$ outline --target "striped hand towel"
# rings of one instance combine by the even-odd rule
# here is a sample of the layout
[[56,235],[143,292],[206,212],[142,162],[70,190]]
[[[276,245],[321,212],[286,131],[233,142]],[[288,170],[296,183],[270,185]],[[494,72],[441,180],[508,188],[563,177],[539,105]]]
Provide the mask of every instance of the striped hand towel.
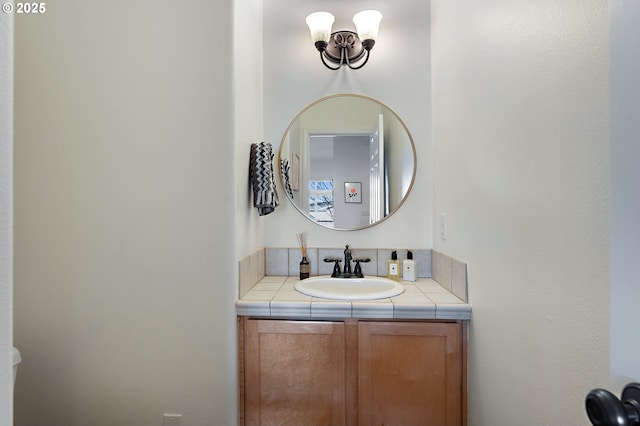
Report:
[[251,144],[250,163],[250,178],[253,190],[253,197],[254,207],[257,208],[259,217],[273,212],[278,205],[278,197],[276,188],[272,160],[274,156],[271,143],[266,142]]

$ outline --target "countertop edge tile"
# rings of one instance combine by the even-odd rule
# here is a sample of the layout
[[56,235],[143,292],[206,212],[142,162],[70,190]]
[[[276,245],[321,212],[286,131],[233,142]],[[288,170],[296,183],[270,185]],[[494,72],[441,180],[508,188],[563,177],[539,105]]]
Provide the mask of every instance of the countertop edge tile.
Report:
[[[466,320],[471,319],[471,305],[461,300],[439,284],[430,278],[420,278],[415,282],[405,284],[412,290],[394,298],[355,301],[314,298],[301,294],[292,296],[292,285],[298,281],[297,277],[281,277],[265,276],[243,297],[236,301],[236,314],[240,316],[273,317],[296,319],[343,319],[347,318],[380,319]],[[280,291],[268,290],[259,290],[263,288],[274,288],[269,285],[258,285],[275,282],[283,282]]]
[[350,318],[352,315],[352,304],[348,301],[327,301],[317,298],[313,298],[311,304],[311,317],[318,318]]
[[393,314],[394,306],[390,299],[380,299],[382,300],[362,301],[356,301],[352,302],[352,317],[357,318],[393,318]]
[[276,300],[272,300],[270,306],[270,310],[271,316],[282,316],[293,317],[297,316],[304,317],[311,317],[311,301],[296,301]]
[[412,319],[436,319],[436,305],[412,304],[394,304],[394,313],[393,318]]
[[238,300],[236,303],[236,309],[237,315],[246,316],[271,316],[270,307],[268,301],[252,301]]
[[471,305],[462,303],[462,304],[457,303],[455,304],[436,304],[436,319],[459,320],[467,320],[471,319]]

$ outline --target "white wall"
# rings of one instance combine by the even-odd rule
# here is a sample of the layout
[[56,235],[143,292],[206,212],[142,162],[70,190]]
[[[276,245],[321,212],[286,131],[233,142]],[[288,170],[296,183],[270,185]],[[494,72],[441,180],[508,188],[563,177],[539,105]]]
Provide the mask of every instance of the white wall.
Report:
[[476,3],[458,0],[432,2],[433,128],[435,171],[435,218],[443,211],[448,214],[448,240],[433,239],[435,248],[469,261],[470,299],[473,306],[469,352],[469,426],[530,425],[588,425],[583,400],[590,389],[609,383],[609,72],[608,68],[609,18],[607,1],[496,1]]
[[[368,136],[337,136],[333,138],[334,148],[334,168],[331,174],[334,179],[335,188],[334,193],[334,211],[335,227],[346,229],[366,226],[369,222],[370,197],[369,180],[370,169],[369,154],[370,140]],[[345,199],[344,186],[345,182],[361,182],[361,203],[347,203]]]
[[234,239],[236,199],[232,67],[233,1],[135,2],[122,0],[106,2],[57,1],[49,6],[45,15],[16,17],[15,68],[15,340],[24,357],[16,390],[16,425],[84,426],[161,425],[163,412],[183,413],[182,425],[230,425],[236,423],[236,351],[234,302],[237,294],[236,251]]
[[0,69],[0,366],[0,426],[9,426],[13,424],[13,386],[12,363],[12,312],[13,308],[12,297],[13,262],[13,147],[13,19],[13,15],[2,13],[0,17],[0,61],[3,65]]
[[640,124],[638,117],[640,110],[640,41],[638,34],[638,23],[640,19],[640,3],[633,0],[614,0],[610,2],[611,20],[611,227],[611,359],[612,391],[618,395],[627,383],[640,381],[640,366],[637,355],[640,351],[640,341],[636,338],[640,323],[637,313],[640,296],[640,283],[637,272],[637,266],[640,261],[640,192],[637,185],[640,180]]
[[[263,229],[264,220],[259,218],[253,204],[252,193],[249,180],[248,165],[251,144],[264,141],[263,116],[263,93],[262,89],[263,71],[262,45],[258,42],[262,37],[262,0],[234,0],[234,68],[233,72],[234,86],[233,100],[234,104],[234,139],[227,142],[229,148],[234,148],[234,183],[236,201],[235,218],[236,222],[234,242],[236,246],[236,261],[262,247]],[[286,201],[281,193],[281,201]]]
[[[265,247],[293,247],[297,245],[295,233],[306,232],[308,245],[318,247],[339,247],[348,242],[354,247],[432,247],[432,170],[430,84],[429,2],[421,0],[370,0],[307,2],[295,0],[272,0],[264,2],[264,125],[266,139],[278,146],[286,128],[298,112],[318,98],[337,93],[357,93],[372,97],[387,105],[401,117],[412,134],[419,159],[414,187],[402,209],[382,223],[371,229],[349,232],[329,230],[307,220],[284,197],[276,213],[265,218]],[[304,20],[308,14],[321,9],[331,12],[336,18],[334,30],[347,29],[356,30],[351,18],[358,10],[379,9],[383,14],[379,38],[365,67],[359,70],[342,69],[338,71],[331,71],[322,65]]]

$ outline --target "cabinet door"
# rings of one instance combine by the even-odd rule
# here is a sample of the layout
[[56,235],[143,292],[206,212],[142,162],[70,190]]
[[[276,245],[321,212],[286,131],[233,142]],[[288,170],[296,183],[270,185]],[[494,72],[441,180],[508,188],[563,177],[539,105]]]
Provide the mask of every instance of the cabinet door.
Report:
[[459,323],[360,322],[358,327],[358,364],[359,424],[368,426],[377,425],[413,425],[458,426],[462,424],[462,362],[461,327]]
[[245,420],[247,425],[345,425],[345,357],[344,324],[331,322],[285,321],[271,320],[247,320],[245,324]]

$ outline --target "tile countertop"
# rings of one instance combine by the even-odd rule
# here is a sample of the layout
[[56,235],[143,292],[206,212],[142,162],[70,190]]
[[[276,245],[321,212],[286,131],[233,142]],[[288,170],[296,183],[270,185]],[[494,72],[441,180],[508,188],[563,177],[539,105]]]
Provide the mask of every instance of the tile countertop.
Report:
[[298,277],[274,276],[265,276],[243,297],[236,302],[237,315],[243,316],[289,318],[296,319],[330,319],[361,318],[469,320],[471,316],[471,305],[461,300],[431,278],[420,278],[414,282],[401,281],[405,288],[405,292],[397,296],[385,299],[356,301],[334,300],[307,296],[295,290],[294,285],[299,281]]

